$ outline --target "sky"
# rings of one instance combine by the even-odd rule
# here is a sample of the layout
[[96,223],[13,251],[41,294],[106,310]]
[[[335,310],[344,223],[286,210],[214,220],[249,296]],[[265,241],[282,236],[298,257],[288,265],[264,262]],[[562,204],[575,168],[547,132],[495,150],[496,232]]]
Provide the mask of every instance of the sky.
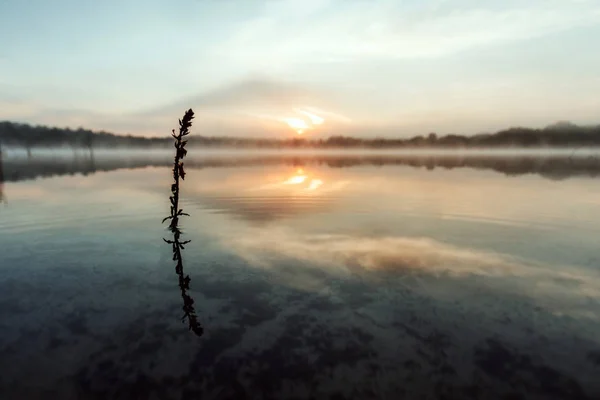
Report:
[[0,0],[0,119],[70,128],[81,127],[124,134],[152,136],[167,136],[188,107],[197,112],[193,130],[206,136],[315,137],[339,134],[363,137],[404,137],[422,134],[472,134],[519,126],[542,127],[564,119],[579,124],[600,124],[600,50],[600,0],[226,0]]

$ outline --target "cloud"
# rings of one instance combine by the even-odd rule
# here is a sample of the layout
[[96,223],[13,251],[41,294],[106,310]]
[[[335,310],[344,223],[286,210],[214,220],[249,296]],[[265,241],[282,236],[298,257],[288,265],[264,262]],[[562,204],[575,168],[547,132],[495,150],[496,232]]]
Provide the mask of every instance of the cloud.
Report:
[[336,94],[311,85],[264,79],[247,79],[164,106],[138,113],[141,118],[154,120],[157,125],[168,115],[171,119],[183,110],[190,107],[202,118],[204,127],[220,126],[222,131],[217,134],[231,134],[235,132],[242,136],[249,136],[244,130],[250,131],[261,137],[276,129],[284,133],[289,120],[304,122],[311,127],[323,124],[326,117],[330,124],[347,123],[351,120],[338,112],[327,111],[336,101]]
[[[556,1],[504,2],[499,6],[497,2],[463,1],[430,1],[412,5],[394,0],[375,1],[314,1],[305,7],[294,1],[281,1],[265,6],[262,14],[239,27],[219,48],[219,54],[233,54],[232,58],[264,66],[317,62],[327,60],[354,60],[368,58],[395,58],[406,59],[424,57],[439,57],[479,46],[490,45],[541,36],[575,27],[600,23],[600,6],[598,2]],[[301,21],[300,16],[310,21],[310,29]]]
[[291,118],[304,118],[311,127],[322,124],[326,118],[330,127],[338,124],[349,123],[350,119],[337,112],[327,111],[331,104],[335,103],[334,94],[309,85],[303,85],[264,79],[246,79],[172,103],[132,113],[105,113],[79,109],[66,109],[44,108],[25,101],[7,101],[0,117],[16,120],[58,126],[82,127],[112,131],[118,133],[129,133],[166,136],[176,124],[177,120],[186,109],[193,108],[197,115],[199,129],[206,135],[251,136],[260,136],[291,133],[285,122]]
[[[107,130],[119,133],[130,133],[156,135],[167,135],[175,125],[180,115],[190,107],[196,112],[202,128],[208,135],[263,136],[276,128],[285,132],[284,119],[294,113],[300,115],[293,109],[306,103],[315,107],[304,110],[313,110],[313,118],[318,118],[325,107],[328,94],[314,87],[264,79],[243,80],[172,103],[133,113],[106,113],[80,109],[60,109],[41,106],[32,101],[10,98],[0,99],[0,118],[48,125],[78,127]],[[334,113],[329,113],[333,120],[343,120],[342,116],[333,119]]]
[[[598,276],[580,267],[568,266],[558,267],[497,253],[454,246],[426,238],[401,237],[393,236],[383,237],[337,234],[303,234],[283,228],[272,227],[268,230],[254,229],[235,236],[229,233],[221,239],[223,244],[257,268],[265,268],[277,275],[281,265],[294,260],[307,267],[299,267],[298,275],[302,280],[310,278],[310,287],[320,287],[333,277],[340,278],[357,277],[368,280],[378,279],[376,274],[384,272],[381,279],[397,279],[400,283],[416,279],[419,284],[414,290],[437,291],[441,282],[449,279],[470,282],[479,290],[527,297],[558,314],[564,313],[588,317],[593,316],[596,305],[600,299],[600,280]],[[321,286],[312,273],[306,271],[313,269],[319,271]],[[287,269],[281,269],[286,276],[290,273]],[[418,277],[438,278],[433,280]]]
[[[323,128],[310,134],[360,134],[366,136],[405,136],[436,131],[442,133],[471,133],[501,129],[511,124],[544,125],[558,117],[582,123],[595,123],[597,104],[595,72],[599,58],[592,54],[593,44],[589,34],[555,36],[557,40],[533,41],[525,51],[514,43],[536,38],[576,28],[600,26],[600,2],[567,0],[493,1],[455,0],[404,1],[390,0],[278,0],[246,3],[235,15],[228,16],[237,6],[223,6],[217,10],[207,3],[202,5],[208,14],[221,16],[220,22],[173,27],[166,21],[150,34],[158,41],[138,42],[149,25],[139,13],[139,24],[124,30],[116,48],[107,42],[86,48],[90,54],[74,63],[68,58],[52,56],[49,62],[30,62],[19,68],[13,63],[5,76],[16,76],[11,92],[28,93],[27,103],[2,105],[0,117],[62,126],[75,125],[124,133],[159,135],[169,132],[179,115],[189,107],[194,108],[209,135],[266,136],[286,134],[284,119],[300,118],[312,126],[323,117]],[[62,40],[55,39],[56,46],[30,51],[23,56],[47,52],[55,54]],[[156,104],[157,99],[179,99],[180,93],[192,94],[167,104]],[[165,10],[148,7],[147,13],[162,17]],[[186,55],[186,62],[163,61],[177,59],[176,54]],[[574,58],[570,64],[563,59],[567,50]],[[88,32],[97,41],[103,37],[98,31]],[[71,109],[67,107],[82,107],[92,111]],[[7,85],[0,82],[0,95]],[[79,62],[93,60],[94,66]]]
[[277,82],[266,79],[249,79],[236,82],[214,90],[184,99],[173,104],[146,111],[144,114],[149,114],[169,112],[186,107],[194,107],[200,110],[206,109],[215,110],[266,107],[288,108],[300,103],[314,101],[323,97],[324,93],[310,87],[284,82]]

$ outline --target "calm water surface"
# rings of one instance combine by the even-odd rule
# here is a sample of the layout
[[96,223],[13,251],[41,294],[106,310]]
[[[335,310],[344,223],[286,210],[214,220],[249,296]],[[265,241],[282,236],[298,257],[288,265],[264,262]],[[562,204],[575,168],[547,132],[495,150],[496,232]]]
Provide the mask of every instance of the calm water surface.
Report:
[[169,235],[161,220],[169,211],[170,158],[5,159],[2,167],[4,204],[0,205],[0,399],[90,399],[100,398],[177,399],[463,399],[567,399],[600,398],[600,167],[589,160],[481,158],[451,159],[285,157],[190,160],[183,186],[183,209],[192,215],[183,220],[185,238],[192,241],[184,250],[185,273],[191,276],[191,292],[205,335],[197,338],[182,321],[182,302],[169,246],[161,239]]

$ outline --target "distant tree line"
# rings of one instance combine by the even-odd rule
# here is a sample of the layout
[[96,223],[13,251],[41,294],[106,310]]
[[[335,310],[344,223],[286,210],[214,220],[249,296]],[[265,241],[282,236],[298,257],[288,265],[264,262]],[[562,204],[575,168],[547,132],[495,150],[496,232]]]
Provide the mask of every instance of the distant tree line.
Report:
[[[600,146],[600,125],[590,126],[580,126],[567,122],[560,122],[541,129],[515,127],[488,134],[480,134],[469,136],[452,134],[439,136],[435,133],[407,138],[373,138],[367,139],[343,136],[332,136],[326,139],[310,139],[302,138],[274,139],[222,137],[194,135],[189,140],[189,146],[214,147],[260,148],[406,148],[420,147],[457,148],[498,147],[579,147]],[[171,138],[150,138],[112,134],[103,131],[97,132],[81,128],[74,130],[67,128],[52,128],[44,126],[35,126],[4,121],[0,123],[0,145],[24,147],[28,149],[39,147],[62,147],[83,148],[87,147],[110,148],[172,148]]]
[[40,147],[63,147],[84,148],[93,146],[110,148],[125,147],[158,147],[166,145],[170,140],[167,138],[150,138],[138,137],[130,135],[118,135],[102,131],[96,132],[81,128],[76,129],[39,126],[4,121],[0,123],[0,144],[11,146],[17,146],[29,148]]

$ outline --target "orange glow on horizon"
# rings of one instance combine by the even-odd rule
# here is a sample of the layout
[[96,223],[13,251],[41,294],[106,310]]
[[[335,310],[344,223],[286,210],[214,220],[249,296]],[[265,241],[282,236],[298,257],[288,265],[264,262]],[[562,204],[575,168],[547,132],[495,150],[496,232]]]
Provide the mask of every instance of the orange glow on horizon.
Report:
[[320,125],[324,123],[325,122],[324,118],[321,117],[315,114],[302,109],[295,109],[295,111],[299,113],[304,115],[309,118],[313,126],[314,125]]
[[288,126],[294,130],[299,134],[301,134],[306,130],[311,128],[307,123],[307,122],[300,118],[288,118],[284,119],[284,121]]
[[281,121],[285,123],[299,135],[301,135],[310,130],[316,129],[316,127],[322,125],[325,121],[325,119],[315,114],[302,109],[293,109],[298,114],[300,114],[304,117],[290,117],[282,118]]

